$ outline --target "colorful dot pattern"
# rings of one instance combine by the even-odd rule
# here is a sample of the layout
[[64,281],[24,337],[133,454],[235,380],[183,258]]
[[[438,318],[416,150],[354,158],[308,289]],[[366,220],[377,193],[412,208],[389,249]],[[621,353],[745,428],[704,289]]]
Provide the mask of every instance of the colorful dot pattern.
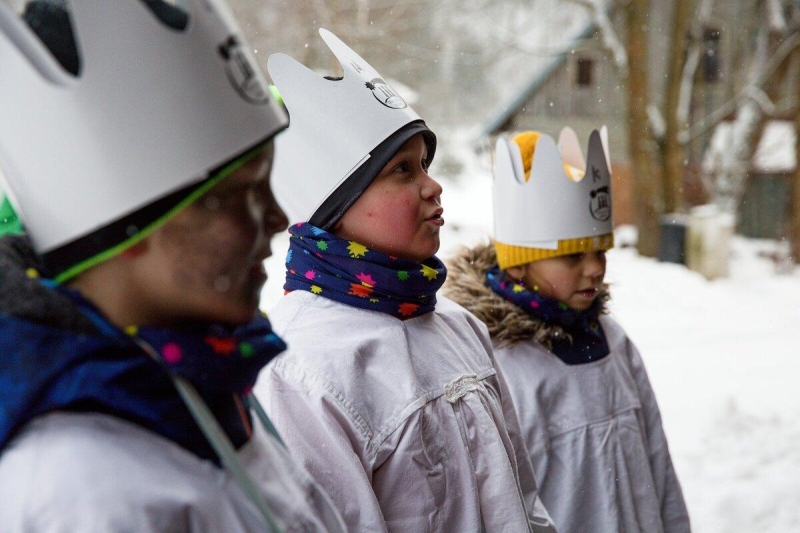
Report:
[[436,293],[446,279],[447,271],[443,263],[435,256],[421,263],[401,259],[376,251],[356,242],[343,239],[305,222],[290,227],[290,248],[286,256],[287,273],[284,288],[286,293],[298,290],[302,290],[353,306],[383,312],[401,319],[413,318],[433,311],[436,303]]

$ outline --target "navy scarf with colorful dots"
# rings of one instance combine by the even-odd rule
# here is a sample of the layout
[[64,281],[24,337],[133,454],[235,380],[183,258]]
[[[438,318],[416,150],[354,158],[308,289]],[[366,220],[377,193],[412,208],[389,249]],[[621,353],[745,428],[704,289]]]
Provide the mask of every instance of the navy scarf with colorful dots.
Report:
[[307,223],[301,223],[290,227],[290,247],[286,260],[287,273],[284,287],[285,291],[304,290],[355,307],[382,312],[403,320],[419,316],[433,311],[436,303],[436,293],[445,281],[447,272],[443,263],[434,256],[421,263],[390,256],[337,236]]
[[495,293],[518,306],[525,312],[547,324],[560,327],[566,335],[554,336],[550,342],[550,350],[565,363],[571,365],[587,363],[600,360],[610,353],[604,332],[598,320],[603,303],[599,297],[595,299],[591,307],[585,311],[577,311],[556,300],[542,296],[538,291],[526,288],[524,284],[510,279],[499,267],[495,266],[486,273],[486,283]]
[[123,331],[112,324],[91,304],[74,291],[42,280],[51,289],[66,294],[97,328],[97,334],[80,333],[42,325],[20,318],[0,315],[0,353],[4,354],[0,366],[0,451],[25,423],[40,415],[53,411],[98,412],[122,418],[152,431],[180,445],[199,457],[219,464],[218,458],[192,417],[168,375],[183,376],[193,384],[237,449],[252,436],[252,424],[246,399],[261,369],[287,346],[273,333],[269,321],[261,315],[242,327],[235,328],[211,324],[200,324],[180,329],[130,326]]

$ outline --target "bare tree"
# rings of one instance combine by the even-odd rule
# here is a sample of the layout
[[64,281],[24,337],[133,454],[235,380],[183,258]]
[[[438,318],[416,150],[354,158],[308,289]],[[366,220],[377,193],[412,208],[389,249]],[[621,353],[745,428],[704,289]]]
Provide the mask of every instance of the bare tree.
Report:
[[747,182],[753,156],[767,121],[776,115],[775,101],[780,97],[787,74],[793,62],[797,61],[797,55],[793,53],[800,43],[800,28],[789,28],[781,18],[773,14],[774,2],[763,4],[765,22],[783,21],[778,25],[766,25],[762,27],[757,52],[753,58],[752,73],[749,81],[736,100],[736,111],[730,132],[730,143],[722,153],[718,164],[710,176],[713,202],[726,212],[736,213]]
[[629,145],[634,181],[634,189],[636,200],[635,219],[639,231],[638,248],[640,254],[651,257],[657,255],[659,234],[658,215],[663,212],[663,204],[661,194],[661,177],[658,166],[653,163],[657,160],[657,147],[648,116],[648,105],[651,101],[648,83],[648,41],[646,32],[640,30],[648,25],[649,0],[630,0],[624,8],[627,33],[627,49],[629,61],[627,86],[628,94],[628,117]]
[[[795,168],[792,183],[792,214],[790,226],[790,245],[792,258],[795,263],[800,263],[800,111],[796,111],[794,115],[794,126],[796,134],[795,155]],[[800,101],[800,83],[796,83],[796,98]]]
[[681,144],[678,137],[680,130],[685,127],[677,110],[680,99],[683,66],[686,59],[686,40],[692,14],[692,1],[676,1],[670,37],[669,64],[667,73],[665,107],[665,124],[664,135],[660,142],[660,146],[663,163],[664,208],[667,213],[682,212],[685,206],[683,191],[683,185],[686,165],[685,149]]
[[[756,48],[746,55],[747,65],[741,72],[745,81],[732,99],[710,113],[702,116],[692,105],[698,66],[704,50],[705,26],[713,11],[714,0],[683,1],[674,3],[668,49],[669,56],[668,69],[663,79],[665,94],[662,109],[656,107],[647,76],[648,40],[643,29],[647,27],[654,4],[646,0],[609,1],[608,6],[615,6],[624,13],[628,59],[627,70],[618,68],[621,78],[627,73],[629,145],[637,200],[636,221],[640,235],[639,252],[650,257],[657,253],[659,235],[658,216],[663,213],[683,210],[685,206],[683,186],[687,159],[686,150],[688,143],[698,135],[711,129],[724,120],[733,119],[725,149],[718,153],[714,173],[703,176],[706,190],[713,203],[726,213],[735,214],[745,188],[753,156],[767,121],[787,113],[786,97],[787,89],[797,85],[796,73],[800,68],[800,54],[794,53],[800,46],[800,22],[797,15],[799,9],[796,0],[771,0],[755,3],[759,37]],[[594,13],[601,13],[602,0],[570,0],[594,6]],[[613,31],[610,25],[603,25],[601,16],[595,17],[600,33]],[[730,75],[728,83],[734,83],[735,77]],[[603,36],[605,44],[614,41]]]

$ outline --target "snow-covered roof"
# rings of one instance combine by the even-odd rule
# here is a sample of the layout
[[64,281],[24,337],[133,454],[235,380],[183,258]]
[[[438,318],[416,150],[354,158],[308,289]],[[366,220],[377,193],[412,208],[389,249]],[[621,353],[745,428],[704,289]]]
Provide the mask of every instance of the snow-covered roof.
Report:
[[594,34],[596,27],[588,10],[576,4],[572,4],[563,0],[540,0],[536,5],[536,9],[528,12],[536,16],[528,15],[524,26],[516,38],[522,46],[510,47],[502,57],[498,58],[491,70],[491,77],[502,82],[495,82],[495,99],[499,103],[480,129],[480,136],[494,133],[537,92],[540,87],[566,62],[570,53],[584,40]]
[[[784,121],[774,120],[767,123],[751,163],[751,171],[763,174],[791,173],[796,167],[796,133],[792,121]],[[732,122],[727,121],[719,124],[714,131],[709,146],[703,159],[703,168],[711,171],[720,160],[720,154],[730,148],[734,129]]]

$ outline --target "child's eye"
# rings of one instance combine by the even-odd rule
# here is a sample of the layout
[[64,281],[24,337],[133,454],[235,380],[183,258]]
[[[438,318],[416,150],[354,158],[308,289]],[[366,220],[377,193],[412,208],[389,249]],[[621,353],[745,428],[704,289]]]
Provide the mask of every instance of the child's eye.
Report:
[[423,158],[421,161],[421,166],[423,170],[427,173],[427,172],[429,168],[428,162],[426,158]]
[[409,166],[407,162],[404,162],[397,165],[394,170],[395,172],[406,173],[410,171],[410,170]]

